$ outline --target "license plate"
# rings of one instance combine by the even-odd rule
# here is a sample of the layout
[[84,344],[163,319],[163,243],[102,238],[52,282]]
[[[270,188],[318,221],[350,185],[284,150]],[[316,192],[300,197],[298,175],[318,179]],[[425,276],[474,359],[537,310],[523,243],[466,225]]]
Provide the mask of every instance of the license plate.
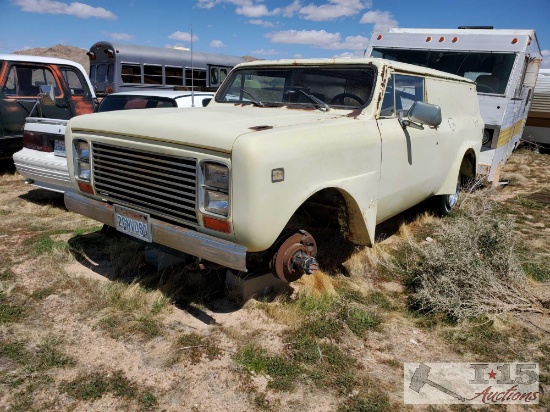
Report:
[[64,140],[55,140],[54,143],[54,155],[59,156],[66,157],[65,144]]
[[117,230],[134,237],[148,242],[152,242],[151,224],[150,223],[149,215],[144,213],[116,205],[114,205],[114,211],[115,225]]

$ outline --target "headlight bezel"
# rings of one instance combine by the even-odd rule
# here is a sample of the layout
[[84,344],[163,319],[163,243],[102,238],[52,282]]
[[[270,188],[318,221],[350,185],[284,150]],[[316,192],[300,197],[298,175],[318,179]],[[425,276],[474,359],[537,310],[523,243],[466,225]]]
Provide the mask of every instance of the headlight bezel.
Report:
[[[202,214],[225,220],[229,219],[231,206],[231,170],[229,164],[220,161],[212,160],[204,160],[200,163],[199,202],[199,209]],[[225,207],[222,206],[225,201]]]
[[[91,162],[90,149],[91,145],[89,141],[82,139],[73,139],[74,167],[74,175],[76,180],[87,183],[91,183]],[[83,176],[83,172],[88,172],[86,177]]]

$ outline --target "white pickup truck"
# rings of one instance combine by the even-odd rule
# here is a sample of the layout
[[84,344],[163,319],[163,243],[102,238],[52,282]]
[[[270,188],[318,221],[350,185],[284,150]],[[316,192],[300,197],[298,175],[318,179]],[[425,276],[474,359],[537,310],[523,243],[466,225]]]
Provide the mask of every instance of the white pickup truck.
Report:
[[240,271],[247,271],[253,263],[264,262],[281,280],[292,281],[317,269],[315,235],[332,222],[339,226],[339,233],[359,245],[373,244],[377,224],[432,196],[444,215],[456,204],[462,180],[475,176],[484,124],[480,115],[475,84],[467,79],[434,70],[380,59],[318,59],[251,62],[239,65],[230,74],[205,110],[173,109],[103,113],[76,117],[68,123],[66,135],[68,165],[75,191],[64,195],[67,208],[95,219],[143,241],[159,244]]

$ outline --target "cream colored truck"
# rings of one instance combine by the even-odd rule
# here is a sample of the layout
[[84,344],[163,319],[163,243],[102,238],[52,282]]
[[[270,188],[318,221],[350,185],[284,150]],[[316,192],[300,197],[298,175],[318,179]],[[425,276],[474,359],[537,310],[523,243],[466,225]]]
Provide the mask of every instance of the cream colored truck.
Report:
[[373,245],[377,224],[432,196],[443,215],[456,204],[462,180],[475,176],[484,124],[480,116],[475,84],[464,78],[425,68],[379,59],[270,60],[241,64],[233,70],[205,110],[171,109],[101,113],[76,117],[67,126],[66,143],[69,168],[76,192],[65,193],[66,208],[97,220],[144,241],[159,244],[238,271],[246,271],[261,261],[277,276],[289,282],[317,270],[315,235],[332,222],[339,226],[339,232],[356,244]]

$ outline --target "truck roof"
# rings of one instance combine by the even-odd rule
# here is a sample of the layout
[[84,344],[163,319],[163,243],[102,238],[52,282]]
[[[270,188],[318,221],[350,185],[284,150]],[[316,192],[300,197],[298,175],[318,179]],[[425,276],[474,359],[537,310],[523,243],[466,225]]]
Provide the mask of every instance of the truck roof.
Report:
[[80,64],[74,61],[63,59],[41,56],[24,55],[14,54],[0,54],[0,61],[6,61],[29,62],[52,64],[65,65],[75,66],[85,72],[84,67]]
[[427,75],[434,77],[443,78],[463,82],[474,83],[474,82],[461,76],[451,74],[441,71],[415,65],[389,60],[377,58],[320,58],[316,59],[291,59],[269,60],[261,60],[239,64],[236,68],[253,67],[278,66],[278,67],[289,66],[295,67],[300,66],[340,65],[364,65],[371,64],[378,67],[387,66],[400,71],[407,72],[412,74]]

